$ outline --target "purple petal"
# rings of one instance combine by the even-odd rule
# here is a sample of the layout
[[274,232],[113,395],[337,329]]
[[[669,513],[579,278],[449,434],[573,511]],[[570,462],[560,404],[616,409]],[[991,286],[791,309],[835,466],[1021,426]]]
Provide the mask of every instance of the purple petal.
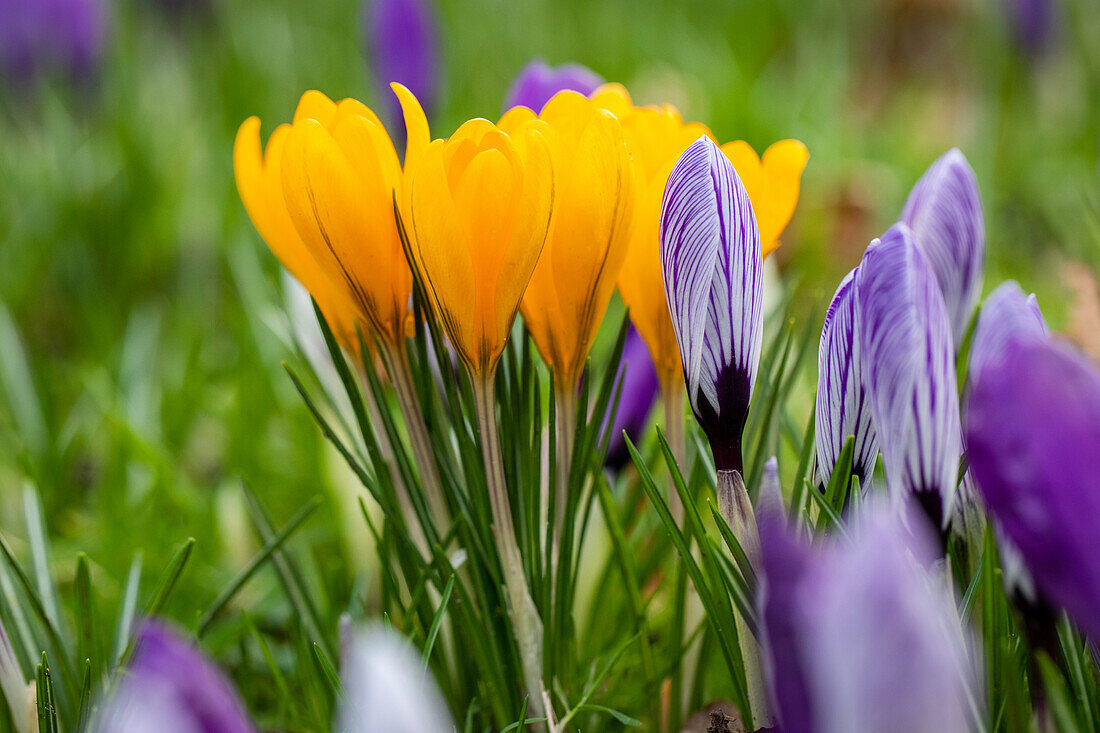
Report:
[[981,200],[974,172],[960,151],[954,148],[937,160],[914,186],[899,219],[910,227],[915,241],[930,265],[941,288],[949,316],[955,345],[961,342],[980,295],[984,252],[984,223]]
[[868,392],[889,487],[896,500],[915,493],[936,522],[944,526],[951,515],[961,449],[961,433],[952,337],[947,312],[932,270],[912,240],[909,228],[899,223],[870,245],[855,276],[856,326],[864,384]]
[[896,513],[872,504],[852,544],[840,539],[828,544],[809,545],[798,540],[773,521],[761,521],[763,569],[758,597],[765,665],[772,701],[784,731],[889,731],[967,730],[965,683],[969,675],[963,636],[950,597],[925,572],[922,564],[932,558],[931,542],[919,524],[912,532],[903,527]]
[[826,313],[819,349],[819,373],[816,402],[816,432],[817,480],[822,486],[827,484],[847,438],[854,435],[853,473],[859,477],[861,486],[866,490],[878,453],[878,442],[871,416],[871,408],[861,373],[862,367],[855,331],[855,317],[854,280],[857,269],[852,269],[841,282]]
[[1059,16],[1053,0],[1004,0],[1016,41],[1024,51],[1032,55],[1038,55],[1047,49],[1059,26]]
[[757,224],[748,195],[731,163],[708,137],[703,136],[689,147],[678,160],[665,187],[660,220],[660,246],[665,293],[681,353],[689,396],[695,415],[708,435],[718,468],[741,470],[741,437],[755,379],[762,339],[762,257]]
[[512,83],[506,98],[505,110],[517,106],[524,106],[538,112],[553,95],[562,90],[571,90],[587,96],[597,89],[603,82],[602,78],[593,71],[582,65],[573,63],[551,67],[541,60],[536,59],[528,63]]
[[431,675],[425,672],[419,653],[405,638],[379,625],[354,634],[342,672],[342,680],[348,695],[338,714],[337,730],[353,733],[451,733],[455,726]]
[[143,733],[154,730],[170,733],[251,733],[255,730],[239,697],[230,682],[198,648],[171,629],[155,621],[146,621],[138,634],[134,653],[128,673],[114,695],[106,704],[100,729],[124,733]]
[[438,44],[435,22],[435,10],[431,0],[370,0],[366,9],[366,37],[370,53],[372,74],[379,89],[384,91],[383,96],[391,107],[391,121],[401,121],[400,109],[395,97],[389,93],[389,83],[399,82],[411,90],[429,114],[437,103],[439,73]]
[[1096,543],[1100,528],[1100,369],[1062,341],[1016,341],[1008,343],[1002,360],[989,364],[971,391],[967,406],[967,440],[971,468],[990,512],[1019,551],[1042,595],[1065,609],[1090,636],[1100,636],[1100,557]]
[[659,384],[655,366],[644,341],[632,325],[628,325],[628,330],[618,371],[617,379],[621,380],[621,394],[617,411],[612,416],[610,404],[604,423],[611,422],[608,452],[606,462],[610,468],[617,470],[627,463],[629,456],[623,436],[624,430],[636,443],[647,423],[648,418],[659,392]]
[[93,72],[102,54],[106,26],[107,12],[102,0],[0,0],[0,65],[16,82],[27,83],[37,74],[63,72],[82,77]]
[[1003,363],[1005,350],[1010,341],[1020,339],[1032,341],[1046,340],[1048,330],[1034,295],[1026,295],[1015,281],[1006,281],[993,291],[983,304],[974,333],[969,358],[969,371],[972,382],[978,381],[982,372],[991,365]]

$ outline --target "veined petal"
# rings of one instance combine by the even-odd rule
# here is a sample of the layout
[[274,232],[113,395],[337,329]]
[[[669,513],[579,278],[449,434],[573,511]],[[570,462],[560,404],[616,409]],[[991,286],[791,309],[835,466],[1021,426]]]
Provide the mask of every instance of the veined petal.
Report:
[[856,325],[863,380],[871,400],[872,413],[890,490],[898,502],[909,493],[917,494],[936,522],[946,527],[954,500],[961,447],[961,434],[951,327],[941,293],[932,270],[914,243],[908,226],[898,223],[868,247],[855,277]]
[[915,242],[927,259],[943,293],[956,345],[961,341],[980,295],[984,253],[984,223],[981,200],[974,172],[960,151],[954,148],[937,160],[914,186],[902,212],[901,221],[910,226]]
[[854,437],[853,473],[859,477],[863,489],[867,487],[878,453],[878,442],[871,415],[871,406],[864,383],[856,329],[854,282],[857,269],[853,269],[842,280],[826,313],[819,347],[816,407],[816,434],[817,480],[820,485],[827,485],[848,435]]
[[[730,457],[740,465],[740,440],[756,374],[762,339],[762,260],[757,226],[749,198],[731,163],[708,137],[702,136],[684,152],[668,179],[661,212],[660,234],[662,267],[667,301],[683,360],[684,373],[693,410],[715,449],[717,441],[731,451],[735,443],[737,454]],[[721,451],[716,451],[715,461],[724,461]]]
[[1015,281],[1006,281],[996,288],[987,298],[981,309],[973,336],[969,357],[969,372],[972,382],[978,381],[982,372],[991,365],[1001,363],[1005,357],[1004,353],[1009,342],[1015,340],[1041,341],[1047,337],[1048,330],[1034,294],[1026,295]]

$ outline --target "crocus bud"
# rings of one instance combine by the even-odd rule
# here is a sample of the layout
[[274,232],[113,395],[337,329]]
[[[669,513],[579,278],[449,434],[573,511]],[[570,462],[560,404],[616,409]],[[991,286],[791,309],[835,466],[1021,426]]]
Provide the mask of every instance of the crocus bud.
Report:
[[900,221],[908,225],[912,231],[915,243],[925,256],[942,290],[956,347],[961,343],[980,295],[984,252],[984,223],[981,200],[975,175],[963,154],[958,149],[952,149],[938,159],[914,186],[903,209]]
[[823,486],[827,485],[844,444],[849,436],[855,437],[852,471],[860,480],[861,487],[867,487],[878,453],[878,442],[871,416],[871,406],[864,383],[856,329],[854,282],[856,270],[852,269],[841,282],[826,313],[819,348],[818,365],[819,369],[816,403],[816,430],[817,482]]
[[527,64],[512,83],[507,95],[505,109],[521,106],[527,107],[536,112],[540,111],[547,101],[559,91],[570,90],[587,96],[596,90],[603,82],[600,76],[583,65],[572,63],[551,67],[542,60],[536,59]]
[[100,723],[95,729],[120,733],[146,733],[153,730],[184,731],[206,731],[210,733],[253,733],[255,729],[237,693],[229,681],[199,649],[176,632],[155,621],[146,621],[138,634],[134,654],[127,674],[104,706]]
[[992,365],[1003,364],[1007,344],[1014,340],[1043,341],[1047,338],[1047,327],[1034,294],[1026,295],[1015,281],[1006,281],[996,288],[987,298],[982,307],[973,336],[969,357],[969,372],[972,382],[978,381],[982,372]]
[[932,270],[904,224],[897,224],[869,246],[855,276],[856,326],[861,369],[883,458],[888,486],[897,503],[912,493],[936,526],[945,527],[951,515],[961,450],[961,433],[951,328],[944,300]]
[[0,67],[16,84],[27,84],[41,74],[66,73],[78,78],[94,73],[102,53],[106,22],[106,9],[102,0],[3,0],[0,4]]
[[1065,609],[1090,637],[1100,636],[1100,555],[1096,551],[1096,538],[1100,532],[1100,493],[1095,489],[1100,478],[1100,370],[1068,344],[1055,340],[1044,341],[1012,340],[1005,347],[1004,358],[989,364],[975,383],[967,401],[967,444],[971,469],[990,513],[1018,550],[1044,598]]
[[438,44],[432,0],[369,0],[365,10],[365,34],[370,53],[371,71],[378,89],[389,103],[392,121],[400,120],[400,111],[387,90],[394,81],[408,88],[429,112],[436,107],[439,82]]
[[348,694],[341,702],[336,729],[353,733],[451,733],[455,726],[431,675],[426,673],[420,656],[405,638],[379,625],[354,632],[342,671],[342,682]]
[[621,391],[617,411],[610,416],[611,404],[608,409],[611,425],[607,429],[609,433],[609,444],[606,463],[609,468],[617,471],[630,460],[623,435],[624,431],[636,443],[648,420],[649,415],[657,398],[659,387],[656,370],[645,342],[632,324],[628,329],[618,370],[617,379],[621,380]]
[[906,529],[895,513],[873,504],[850,543],[841,537],[830,544],[808,544],[789,533],[778,519],[766,515],[761,524],[763,569],[757,601],[770,695],[782,730],[805,733],[895,731],[962,731],[968,729],[966,685],[970,673],[966,660],[964,640],[952,601],[942,584],[927,576],[922,564],[932,558],[931,543],[922,523]]
[[731,163],[709,137],[702,136],[686,150],[674,167],[666,185],[661,212],[660,235],[662,269],[667,302],[680,350],[689,397],[694,414],[708,436],[717,469],[743,471],[741,440],[756,375],[762,340],[762,258],[757,225],[747,193]]

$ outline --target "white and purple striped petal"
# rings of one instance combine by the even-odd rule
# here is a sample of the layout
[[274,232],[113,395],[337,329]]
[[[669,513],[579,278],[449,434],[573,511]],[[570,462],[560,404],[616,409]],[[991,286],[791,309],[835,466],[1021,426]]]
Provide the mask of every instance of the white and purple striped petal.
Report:
[[955,345],[960,344],[980,296],[984,253],[984,223],[981,200],[974,172],[959,149],[952,149],[938,159],[913,187],[899,219],[911,228],[916,243],[928,261],[941,288],[949,316]]
[[854,435],[853,474],[859,477],[861,486],[866,490],[878,453],[878,443],[871,415],[871,408],[861,374],[862,364],[859,354],[859,344],[855,332],[855,318],[854,280],[857,269],[852,269],[841,282],[826,313],[820,344],[818,361],[819,371],[816,402],[816,435],[817,481],[822,485],[827,484],[847,438]]
[[972,382],[976,382],[984,370],[1003,361],[1006,348],[1012,340],[1043,340],[1047,338],[1048,330],[1034,294],[1026,295],[1015,281],[1006,281],[996,288],[987,298],[980,313],[973,337],[969,358],[969,372]]
[[702,136],[685,151],[673,168],[664,192],[660,224],[660,247],[666,296],[681,354],[692,409],[709,438],[718,469],[741,470],[741,437],[755,379],[762,341],[762,256],[757,224],[747,192],[731,163],[708,137]]
[[888,486],[896,501],[914,493],[935,524],[944,526],[951,515],[962,443],[951,328],[944,300],[929,264],[914,243],[908,226],[898,223],[869,246],[855,276],[856,324],[863,380],[870,397],[872,413],[884,462]]

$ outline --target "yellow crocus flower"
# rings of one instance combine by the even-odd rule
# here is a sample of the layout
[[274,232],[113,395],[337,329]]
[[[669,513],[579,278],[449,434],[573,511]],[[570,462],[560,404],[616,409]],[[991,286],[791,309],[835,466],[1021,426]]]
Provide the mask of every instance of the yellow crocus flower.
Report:
[[[658,242],[659,218],[664,188],[673,166],[685,149],[702,135],[715,138],[709,129],[700,123],[684,121],[676,108],[670,105],[635,107],[626,89],[618,84],[605,84],[592,94],[591,101],[615,114],[621,120],[634,161],[638,179],[628,255],[619,275],[618,288],[625,304],[630,308],[631,320],[649,347],[663,390],[667,391],[681,379],[682,366],[677,343],[665,300]],[[760,159],[748,144],[740,140],[720,147],[738,172],[752,202],[760,231],[763,253],[765,257],[779,245],[778,239],[793,213],[798,195],[800,177],[808,156],[804,145],[794,139],[774,143]]]
[[[615,117],[575,91],[561,91],[548,101],[537,118],[548,124],[547,134],[555,177],[554,211],[546,243],[521,304],[524,320],[545,362],[553,368],[559,392],[573,393],[589,350],[614,291],[616,279],[627,252],[630,217],[634,203],[634,179],[631,160],[622,127]],[[533,111],[519,106],[502,117],[500,127],[511,132],[535,117]]]
[[265,151],[261,145],[260,132],[261,123],[257,117],[250,117],[240,126],[235,140],[233,158],[235,179],[243,204],[254,226],[280,262],[313,296],[342,346],[352,355],[358,356],[356,325],[359,313],[342,286],[332,281],[303,242],[288,215],[283,200],[281,161],[290,125],[281,125],[271,134]]
[[494,373],[523,295],[542,250],[549,228],[554,188],[554,176],[543,122],[529,119],[509,134],[485,119],[468,120],[448,140],[436,140],[427,145],[410,174],[408,198],[412,254],[437,314],[454,348],[474,377],[485,378]]
[[390,138],[375,113],[355,99],[345,99],[336,105],[316,91],[304,94],[283,150],[283,189],[287,213],[307,247],[332,280],[342,282],[366,321],[390,344],[403,344],[410,303],[412,278],[398,233],[393,203],[403,184],[402,169]]

